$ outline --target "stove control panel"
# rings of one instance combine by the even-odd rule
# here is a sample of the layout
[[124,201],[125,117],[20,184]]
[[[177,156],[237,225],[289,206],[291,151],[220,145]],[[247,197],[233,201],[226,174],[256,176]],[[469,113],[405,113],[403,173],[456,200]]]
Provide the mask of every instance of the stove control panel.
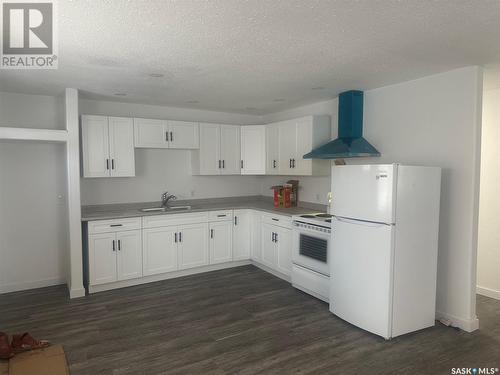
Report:
[[327,233],[331,233],[331,229],[325,226],[317,225],[315,225],[303,222],[297,221],[293,221],[293,227],[299,229],[304,229],[311,230],[319,232]]

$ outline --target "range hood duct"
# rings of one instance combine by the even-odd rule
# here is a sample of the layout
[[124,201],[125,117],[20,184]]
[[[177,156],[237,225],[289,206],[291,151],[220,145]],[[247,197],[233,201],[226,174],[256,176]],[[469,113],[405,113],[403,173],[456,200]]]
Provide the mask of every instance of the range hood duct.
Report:
[[339,95],[338,126],[338,138],[329,142],[324,145],[319,147],[304,155],[303,159],[332,159],[362,157],[367,157],[380,156],[380,152],[362,137],[363,125],[363,91],[350,90]]

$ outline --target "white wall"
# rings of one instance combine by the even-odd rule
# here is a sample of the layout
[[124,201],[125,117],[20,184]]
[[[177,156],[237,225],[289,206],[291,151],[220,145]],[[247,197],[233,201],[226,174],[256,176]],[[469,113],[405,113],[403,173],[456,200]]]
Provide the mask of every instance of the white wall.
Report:
[[500,187],[500,89],[484,91],[481,158],[481,176],[480,199],[477,279],[478,293],[495,298],[500,299],[500,235],[498,215],[500,211],[500,197],[499,193]]
[[32,95],[13,93],[0,92],[0,126],[5,127],[39,128],[54,129],[64,129],[63,114],[64,109],[62,97],[57,97],[41,95]]
[[[97,179],[81,178],[81,197],[83,205],[136,202],[160,201],[162,192],[167,190],[182,199],[233,196],[260,195],[260,182],[258,177],[252,176],[191,176],[191,151],[185,150],[136,149],[136,177],[128,178],[111,178]],[[80,114],[86,114],[137,117],[198,121],[232,124],[254,124],[262,121],[259,116],[242,115],[218,112],[136,104],[88,100],[80,100]]]
[[[475,315],[475,295],[472,287],[475,283],[475,261],[477,233],[480,133],[482,71],[476,67],[469,67],[365,92],[364,121],[364,135],[383,155],[378,159],[347,159],[347,163],[389,163],[398,162],[410,164],[438,166],[443,169],[440,227],[437,307],[440,317],[445,317],[465,329],[472,330],[478,325]],[[332,136],[337,137],[337,101],[333,100],[263,117],[265,122],[275,121],[313,114],[332,114]],[[329,177],[321,178],[301,177],[302,197],[309,201],[316,201],[317,194],[324,203],[330,187]],[[287,178],[265,177],[261,189],[263,194],[269,195],[268,187]]]
[[0,293],[64,283],[66,279],[67,255],[68,248],[67,225],[65,146],[63,144],[13,141],[0,141]]

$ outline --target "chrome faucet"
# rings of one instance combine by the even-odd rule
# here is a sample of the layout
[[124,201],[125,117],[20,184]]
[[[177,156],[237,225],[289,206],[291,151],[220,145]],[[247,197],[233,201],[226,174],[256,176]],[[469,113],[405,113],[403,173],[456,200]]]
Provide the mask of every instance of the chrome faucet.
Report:
[[174,195],[170,194],[167,192],[166,192],[162,194],[162,207],[166,207],[167,206],[169,201],[172,200],[176,201],[175,200],[178,198]]

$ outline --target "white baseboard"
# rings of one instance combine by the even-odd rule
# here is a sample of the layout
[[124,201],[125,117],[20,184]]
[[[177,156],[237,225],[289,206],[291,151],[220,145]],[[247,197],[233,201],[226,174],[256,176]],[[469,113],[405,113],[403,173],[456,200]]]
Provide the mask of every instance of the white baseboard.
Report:
[[63,284],[67,284],[65,278],[59,277],[57,278],[53,278],[34,281],[25,282],[0,285],[0,294],[21,291],[46,287]]
[[478,286],[477,287],[477,294],[495,299],[500,300],[500,291],[484,287]]
[[250,260],[242,260],[240,261],[236,261],[225,263],[204,266],[162,274],[150,276],[145,276],[141,278],[133,279],[99,285],[93,285],[89,286],[89,293],[91,294],[114,289],[138,285],[154,282],[190,275],[219,270],[251,264]]
[[83,288],[79,288],[81,289],[70,289],[68,290],[70,298],[71,299],[83,297],[85,296],[85,289]]
[[259,261],[252,260],[251,263],[257,267],[275,276],[291,283],[291,277],[287,275],[281,273],[263,264],[258,262]]
[[479,329],[479,321],[477,317],[471,319],[467,319],[461,318],[444,312],[436,311],[436,320],[443,320],[449,322],[452,327],[456,327],[461,329],[467,332],[472,332]]

